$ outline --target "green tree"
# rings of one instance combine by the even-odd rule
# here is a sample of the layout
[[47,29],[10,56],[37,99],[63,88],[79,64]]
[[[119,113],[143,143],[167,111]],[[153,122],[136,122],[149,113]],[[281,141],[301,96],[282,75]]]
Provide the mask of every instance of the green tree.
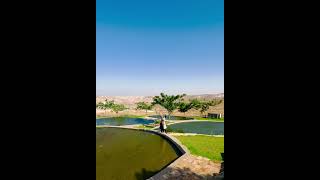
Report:
[[122,104],[113,104],[111,108],[112,111],[117,113],[117,115],[119,111],[122,111],[127,109],[129,108],[127,108]]
[[96,104],[96,108],[100,109],[103,105],[105,103],[100,102]]
[[136,102],[137,108],[135,109],[139,110],[137,109],[141,110],[145,110],[146,112],[147,115],[147,111],[153,109],[151,108],[153,107],[151,103],[150,105],[144,102],[138,102],[137,104]]
[[193,99],[189,102],[192,104],[192,108],[197,109],[195,110],[199,110],[201,107],[201,103],[203,103],[199,100],[197,99]]
[[153,100],[152,105],[156,105],[157,104],[161,106],[167,110],[169,118],[170,120],[171,115],[175,109],[176,110],[179,106],[179,104],[180,104],[183,97],[187,95],[186,94],[178,95],[167,95],[163,93],[161,93],[160,96],[157,96],[153,97]]
[[184,114],[188,111],[193,108],[193,103],[191,102],[188,103],[182,102],[181,101],[178,107],[178,111],[184,113]]
[[111,109],[114,104],[115,104],[114,101],[108,101],[106,98],[105,102],[98,102],[100,103],[96,104],[96,108],[100,109],[105,110],[105,114],[106,116],[106,111],[107,109]]
[[219,100],[215,99],[216,100],[208,101],[204,101],[200,102],[200,106],[198,104],[198,108],[199,106],[200,108],[200,112],[202,116],[205,112],[207,112],[211,106],[215,106],[221,103],[222,101],[223,100]]
[[201,105],[200,112],[202,116],[206,111],[208,111],[211,105],[211,102],[201,102]]

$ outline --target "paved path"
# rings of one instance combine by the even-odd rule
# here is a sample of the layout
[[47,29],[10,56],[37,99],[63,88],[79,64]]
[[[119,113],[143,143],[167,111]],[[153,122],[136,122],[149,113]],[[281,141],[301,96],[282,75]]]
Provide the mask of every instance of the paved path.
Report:
[[220,163],[215,163],[210,160],[209,159],[189,154],[185,154],[180,158],[172,164],[158,174],[149,179],[150,180],[214,180],[218,173],[219,173],[221,165]]

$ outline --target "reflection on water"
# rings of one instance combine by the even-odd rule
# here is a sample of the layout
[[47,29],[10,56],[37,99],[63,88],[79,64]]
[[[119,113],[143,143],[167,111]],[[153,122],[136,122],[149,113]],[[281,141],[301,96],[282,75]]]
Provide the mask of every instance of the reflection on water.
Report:
[[111,118],[106,118],[96,119],[96,125],[103,125],[120,126],[124,125],[141,124],[149,124],[154,122],[153,120],[149,120],[141,118],[137,118],[119,117],[113,117]]
[[96,128],[96,180],[111,180],[115,179],[138,180],[145,179],[153,175],[177,158],[180,154],[174,149],[168,141],[157,135],[141,131],[113,128]]

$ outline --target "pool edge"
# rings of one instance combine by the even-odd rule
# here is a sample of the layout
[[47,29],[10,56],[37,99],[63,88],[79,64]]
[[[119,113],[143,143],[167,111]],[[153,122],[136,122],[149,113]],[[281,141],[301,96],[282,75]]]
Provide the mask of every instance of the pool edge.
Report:
[[146,129],[140,129],[132,127],[110,126],[105,125],[103,126],[97,126],[95,127],[99,127],[116,128],[127,129],[143,131],[151,133],[156,134],[164,138],[174,145],[180,152],[181,154],[180,156],[157,173],[151,177],[146,180],[161,180],[162,176],[167,173],[169,169],[173,167],[182,159],[189,154],[190,154],[190,151],[176,138],[168,134],[165,134],[157,131]]

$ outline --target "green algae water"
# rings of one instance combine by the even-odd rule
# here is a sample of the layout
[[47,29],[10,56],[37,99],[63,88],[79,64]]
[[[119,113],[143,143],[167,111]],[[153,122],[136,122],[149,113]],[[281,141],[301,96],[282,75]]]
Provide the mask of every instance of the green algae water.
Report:
[[96,128],[96,180],[143,180],[152,176],[158,172],[180,156],[179,152],[169,142],[159,135],[142,131],[116,128]]
[[103,125],[120,126],[126,125],[141,124],[149,124],[154,122],[154,120],[150,120],[141,118],[137,118],[119,117],[112,117],[110,118],[102,118],[96,119],[96,125]]
[[224,135],[224,122],[217,122],[203,121],[199,121],[197,122],[185,122],[169,125],[167,131],[177,132],[186,133],[196,133],[200,134],[217,135]]

